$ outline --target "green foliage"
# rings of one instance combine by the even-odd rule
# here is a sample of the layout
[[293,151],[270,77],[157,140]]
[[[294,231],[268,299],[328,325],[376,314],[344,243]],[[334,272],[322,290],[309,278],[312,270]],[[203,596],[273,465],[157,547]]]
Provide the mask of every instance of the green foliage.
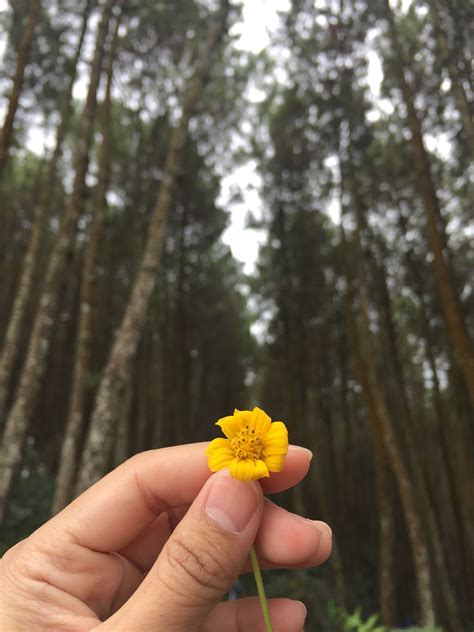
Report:
[[362,607],[357,607],[352,613],[336,607],[333,601],[329,601],[328,606],[329,619],[336,625],[341,632],[442,632],[441,627],[429,628],[414,627],[399,629],[390,629],[380,624],[379,618],[379,614],[372,614],[366,620],[362,614]]
[[7,515],[0,527],[0,556],[18,541],[28,536],[49,518],[51,501],[54,485],[54,478],[44,465],[38,452],[32,445],[28,445],[21,470],[16,479],[9,503]]
[[331,602],[328,606],[330,617],[333,621],[341,626],[341,632],[386,632],[386,628],[379,623],[379,616],[374,614],[364,621],[360,607],[357,608],[351,613],[339,608],[336,608]]
[[422,627],[424,628],[418,627],[409,627],[411,628],[395,629],[391,630],[391,632],[443,632],[441,627],[437,627],[433,628]]

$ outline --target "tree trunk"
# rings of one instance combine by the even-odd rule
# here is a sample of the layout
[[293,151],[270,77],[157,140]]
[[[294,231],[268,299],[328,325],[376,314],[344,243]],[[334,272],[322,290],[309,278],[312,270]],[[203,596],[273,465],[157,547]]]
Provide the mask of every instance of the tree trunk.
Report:
[[[457,597],[448,568],[447,552],[440,532],[439,522],[436,517],[436,510],[430,490],[429,482],[416,450],[417,439],[414,435],[414,422],[408,396],[402,364],[399,354],[396,328],[392,315],[391,301],[389,293],[383,264],[379,271],[379,280],[381,297],[380,301],[382,308],[382,321],[386,329],[388,340],[388,355],[393,366],[394,387],[401,405],[402,413],[406,420],[406,424],[399,424],[404,435],[408,458],[411,468],[414,487],[417,493],[418,502],[421,508],[421,516],[426,524],[432,551],[432,557],[438,581],[444,601],[450,625],[448,629],[454,632],[462,632],[462,624],[459,618],[459,609],[457,603]],[[459,545],[458,538],[455,536],[454,553]],[[441,485],[438,494],[444,489]],[[457,529],[463,525],[457,523]],[[373,267],[377,265],[374,260]],[[462,542],[462,531],[460,535]]]
[[38,20],[41,10],[41,0],[31,0],[27,22],[19,43],[16,67],[13,79],[13,84],[8,103],[6,115],[0,137],[0,179],[7,164],[12,137],[14,121],[19,101],[26,67]]
[[441,215],[437,194],[434,187],[429,160],[424,146],[421,125],[414,103],[414,95],[406,77],[406,67],[394,17],[389,4],[389,0],[385,0],[386,14],[395,55],[395,61],[401,88],[407,110],[407,120],[411,133],[411,143],[420,194],[425,207],[428,243],[433,255],[434,274],[446,324],[447,330],[456,353],[457,360],[462,369],[472,408],[474,408],[474,355],[471,343],[463,317],[460,301],[456,290],[453,271],[450,264],[446,235]]
[[184,148],[188,133],[189,122],[202,93],[210,66],[213,52],[224,33],[227,24],[228,2],[223,0],[216,25],[212,28],[205,46],[202,50],[197,63],[196,70],[183,104],[181,120],[172,133],[165,166],[163,181],[152,217],[144,252],[123,319],[111,351],[99,388],[81,466],[77,488],[78,493],[88,487],[103,475],[109,461],[113,443],[113,431],[117,421],[118,413],[117,407],[125,388],[131,377],[131,371],[138,344],[146,318],[147,309],[155,285],[160,264],[162,247],[165,234],[168,214],[172,203],[177,177],[181,168]]
[[451,44],[451,50],[463,84],[469,87],[471,96],[474,89],[474,79],[471,68],[472,68],[472,6],[464,0],[443,0],[444,8],[445,12],[450,16],[453,34],[453,38]]
[[[463,433],[458,433],[449,428],[449,423],[451,415],[441,396],[441,390],[433,346],[433,337],[429,320],[427,302],[424,292],[423,281],[421,277],[418,265],[411,250],[407,248],[405,256],[406,265],[415,292],[420,303],[419,318],[421,335],[425,342],[425,353],[433,378],[434,416],[438,441],[445,467],[447,485],[449,492],[449,501],[452,506],[456,528],[456,537],[462,560],[466,561],[464,574],[470,588],[466,590],[466,595],[472,594],[473,584],[470,572],[474,558],[474,533],[472,516],[474,516],[474,478],[469,458],[462,458],[464,447],[460,452],[458,446],[463,445],[464,441]],[[399,210],[399,224],[405,238],[408,230],[406,216]],[[457,471],[464,462],[468,465],[460,477]],[[460,416],[456,423],[462,424],[464,418]]]
[[52,508],[53,515],[68,504],[72,492],[75,473],[76,473],[80,439],[84,432],[85,420],[85,408],[88,392],[88,379],[92,352],[93,330],[93,318],[95,305],[96,273],[97,259],[103,235],[107,208],[107,193],[110,179],[111,163],[110,149],[111,121],[111,95],[114,65],[120,20],[117,16],[111,43],[107,71],[107,81],[105,94],[101,109],[101,130],[102,140],[100,152],[98,179],[95,208],[90,227],[86,248],[81,288],[79,319],[71,396],[67,422],[62,444],[57,478]]
[[379,536],[379,597],[382,621],[385,626],[392,626],[395,616],[394,569],[394,530],[392,503],[390,492],[387,454],[384,447],[382,422],[373,395],[373,387],[370,383],[365,361],[360,350],[353,308],[353,281],[349,274],[348,256],[345,236],[341,225],[342,266],[348,287],[345,298],[345,318],[350,351],[354,362],[357,378],[361,386],[369,420],[372,427],[378,510]]
[[[328,331],[309,332],[302,318],[300,328],[305,330],[307,361],[303,362],[306,374],[305,395],[306,407],[300,419],[307,419],[308,423],[301,436],[302,444],[306,443],[316,456],[320,467],[311,471],[310,486],[314,487],[321,518],[333,526],[333,548],[330,563],[336,605],[340,608],[346,608],[346,595],[343,557],[338,542],[338,525],[335,518],[339,516],[338,497],[344,489],[339,485],[337,466],[337,453],[333,428],[332,412],[338,397],[333,397],[329,355],[331,347]],[[337,493],[330,491],[335,489]]]
[[[397,328],[392,315],[392,304],[387,282],[384,264],[384,252],[380,253],[380,265],[374,258],[370,245],[370,230],[367,224],[365,213],[358,193],[354,192],[355,207],[357,215],[357,230],[360,237],[365,234],[367,244],[364,248],[370,268],[378,275],[379,303],[381,310],[381,324],[383,324],[387,339],[388,352],[386,356],[393,367],[392,383],[405,423],[399,424],[413,479],[413,485],[421,510],[420,515],[426,524],[432,551],[432,557],[442,595],[444,599],[450,625],[449,629],[461,632],[462,626],[459,616],[456,592],[453,587],[453,581],[448,570],[448,561],[439,526],[441,521],[436,518],[436,506],[433,501],[427,474],[423,467],[423,462],[416,453],[417,439],[414,433],[415,423],[410,404],[402,362],[400,357]],[[458,539],[455,535],[454,551],[457,549]],[[438,494],[445,489],[440,484]],[[441,463],[441,467],[445,467],[450,464]]]
[[471,156],[474,156],[474,127],[471,110],[467,95],[464,88],[457,63],[449,44],[448,38],[442,24],[440,12],[441,8],[437,0],[430,0],[431,10],[431,14],[434,24],[434,28],[442,58],[448,71],[451,83],[451,89],[452,95],[461,118],[462,127]]
[[101,73],[104,44],[108,28],[108,24],[112,9],[117,0],[107,0],[98,32],[87,97],[81,119],[77,141],[78,146],[75,164],[75,173],[72,193],[55,245],[51,254],[43,290],[34,324],[25,362],[14,402],[6,423],[0,455],[0,520],[2,519],[15,471],[21,460],[23,444],[47,366],[47,360],[55,324],[61,285],[65,273],[64,270],[74,243],[77,222],[81,210],[86,185],[85,181],[89,159],[89,151],[93,136],[94,118],[96,107],[96,95]]
[[176,253],[178,260],[177,265],[176,296],[175,300],[172,332],[173,342],[173,353],[170,360],[174,371],[173,388],[173,402],[175,434],[175,440],[177,444],[185,443],[189,432],[188,415],[189,411],[187,394],[188,386],[188,371],[189,373],[187,350],[187,330],[188,326],[185,299],[185,290],[184,283],[185,279],[186,245],[185,234],[187,222],[187,211],[183,206],[179,223],[179,235],[177,240]]
[[[431,626],[435,624],[435,613],[428,550],[416,501],[416,496],[402,449],[395,430],[396,426],[390,412],[378,375],[376,363],[376,355],[370,328],[368,290],[360,231],[362,209],[357,185],[354,174],[354,165],[347,166],[347,181],[352,203],[356,210],[356,250],[359,298],[360,326],[362,348],[365,350],[361,372],[367,382],[366,390],[370,397],[377,416],[371,419],[374,433],[379,432],[383,435],[383,441],[397,484],[413,556],[422,625]],[[345,270],[348,286],[352,286],[348,263],[345,261]],[[351,297],[350,302],[351,307],[353,302]]]
[[[462,626],[459,616],[459,607],[456,594],[449,576],[443,545],[434,509],[422,468],[416,454],[412,454],[417,439],[413,436],[413,418],[409,404],[406,385],[398,350],[397,337],[391,311],[391,303],[383,267],[378,271],[381,299],[383,324],[388,337],[389,353],[394,372],[394,384],[406,423],[401,425],[402,437],[408,451],[408,461],[412,475],[414,494],[421,508],[420,517],[420,525],[425,520],[433,555],[433,560],[442,594],[445,602],[447,614],[453,631],[462,632]],[[362,243],[362,234],[367,228],[363,206],[357,187],[355,177],[352,173],[348,177],[350,182],[352,199],[356,214],[356,223],[358,266],[360,283],[362,311],[368,313],[368,286],[365,275],[365,267]],[[376,268],[377,264],[371,255],[370,250],[366,247],[371,267]],[[373,359],[375,351],[373,346],[367,346],[371,351],[370,355]]]
[[127,385],[123,400],[123,406],[119,416],[113,451],[112,466],[116,467],[122,463],[128,458],[130,451],[130,420],[131,406],[133,394],[132,384],[131,382]]
[[[395,570],[395,536],[394,531],[393,492],[389,462],[383,444],[383,438],[380,431],[380,425],[378,422],[374,427],[375,459],[380,461],[375,464],[376,471],[377,497],[379,512],[379,526],[380,530],[379,537],[379,593],[381,617],[382,624],[390,629],[395,625],[396,610],[395,603],[395,584],[394,580]],[[372,415],[376,415],[376,411],[372,411]]]
[[34,286],[37,263],[43,239],[45,226],[51,199],[57,168],[70,119],[73,86],[76,79],[77,68],[87,27],[92,0],[88,0],[83,17],[82,27],[76,53],[70,65],[69,81],[62,104],[60,122],[56,131],[55,148],[46,168],[46,172],[40,188],[39,199],[34,219],[27,251],[24,257],[23,267],[6,332],[0,359],[0,420],[6,414],[8,397],[11,386],[14,367],[18,359],[30,297]]

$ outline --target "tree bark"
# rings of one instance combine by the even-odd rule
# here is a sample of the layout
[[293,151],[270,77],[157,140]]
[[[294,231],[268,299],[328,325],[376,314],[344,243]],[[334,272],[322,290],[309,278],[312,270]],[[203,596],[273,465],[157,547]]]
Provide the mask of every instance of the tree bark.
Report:
[[379,533],[379,597],[382,621],[384,625],[389,626],[393,624],[395,616],[394,567],[394,530],[392,503],[390,495],[389,476],[387,469],[388,461],[386,451],[384,447],[382,422],[373,395],[373,389],[369,379],[366,363],[360,350],[357,331],[353,309],[354,294],[353,283],[349,270],[347,247],[345,235],[341,225],[342,266],[347,285],[347,290],[345,296],[345,318],[349,345],[354,364],[357,377],[362,389],[362,393],[372,430],[377,494]]
[[[392,316],[391,301],[386,280],[383,264],[379,270],[380,303],[382,308],[382,320],[387,334],[389,355],[393,368],[394,385],[401,405],[402,413],[407,423],[401,425],[402,432],[405,439],[408,461],[411,467],[414,488],[421,511],[421,517],[426,523],[428,533],[432,551],[432,557],[442,595],[444,599],[449,623],[449,629],[458,632],[462,632],[462,624],[459,618],[459,612],[456,592],[453,587],[452,579],[449,574],[447,560],[432,498],[427,480],[420,461],[415,451],[416,439],[413,434],[414,423],[409,401],[402,364],[399,356],[396,327]],[[359,237],[367,228],[365,217],[362,210],[359,198],[355,205],[358,218],[358,229]],[[370,252],[370,248],[366,246],[372,267],[376,269],[377,265]]]
[[[434,416],[438,441],[445,470],[447,486],[449,493],[449,503],[452,507],[456,527],[455,534],[456,546],[460,552],[460,560],[466,560],[463,576],[467,586],[465,590],[467,596],[472,593],[472,580],[470,574],[470,568],[472,568],[474,535],[472,516],[474,516],[474,478],[472,474],[472,467],[464,468],[462,476],[457,475],[457,466],[464,461],[469,464],[469,459],[462,459],[463,449],[460,454],[457,447],[453,450],[451,444],[458,446],[463,443],[463,439],[460,435],[449,430],[450,413],[443,402],[433,346],[433,337],[429,320],[427,302],[418,265],[411,250],[407,248],[405,258],[408,273],[415,292],[420,303],[419,318],[421,334],[425,342],[425,353],[433,378]],[[400,208],[399,213],[399,224],[405,238],[408,230],[406,217]],[[463,423],[461,417],[458,423]]]
[[0,455],[0,521],[3,516],[8,496],[16,469],[21,460],[23,444],[47,366],[47,360],[56,319],[61,283],[65,274],[64,270],[74,243],[77,222],[82,206],[86,184],[85,180],[88,167],[90,146],[93,138],[94,116],[96,108],[96,96],[101,73],[104,44],[112,9],[117,0],[107,0],[98,31],[87,96],[79,128],[73,189],[55,245],[51,254],[43,290],[35,320],[24,366],[14,402],[6,423]]
[[[426,524],[432,551],[432,558],[438,581],[445,604],[449,628],[454,632],[462,632],[463,628],[459,616],[456,591],[453,585],[453,580],[448,570],[447,552],[440,532],[439,523],[436,517],[436,510],[430,491],[429,483],[421,461],[416,452],[417,439],[414,433],[414,420],[409,401],[402,364],[399,353],[396,328],[392,314],[391,302],[383,265],[379,269],[380,299],[382,310],[382,317],[388,337],[388,352],[393,368],[394,385],[406,423],[400,425],[404,436],[408,454],[408,461],[411,467],[414,488],[417,493],[418,502],[422,510],[420,515]],[[459,543],[455,542],[453,554]],[[459,522],[457,526],[463,528]],[[446,463],[440,464],[446,467]]]
[[13,370],[18,358],[30,297],[35,283],[37,262],[43,240],[46,221],[59,160],[62,152],[63,142],[67,132],[70,119],[73,87],[76,79],[77,68],[87,27],[92,1],[89,0],[86,5],[78,44],[75,56],[71,61],[68,86],[63,98],[60,121],[56,133],[55,148],[47,166],[40,190],[39,197],[27,251],[24,257],[23,267],[7,328],[0,358],[0,420],[6,414],[8,396],[11,387]]
[[467,95],[465,91],[459,69],[457,65],[456,59],[451,50],[447,35],[443,26],[440,13],[441,9],[438,0],[430,0],[432,18],[434,23],[434,28],[440,52],[448,72],[451,83],[451,92],[455,103],[460,115],[463,130],[467,145],[472,156],[474,156],[474,127],[471,109]]
[[111,168],[111,119],[111,95],[114,63],[116,54],[120,17],[116,17],[108,59],[106,89],[101,109],[101,128],[102,142],[100,152],[98,178],[95,209],[90,226],[85,255],[82,279],[76,349],[70,403],[67,422],[62,444],[52,508],[52,513],[55,514],[68,504],[72,492],[75,473],[76,473],[80,439],[84,432],[85,420],[85,408],[88,392],[88,378],[91,360],[93,335],[93,317],[95,309],[95,299],[97,259],[103,235],[107,208],[107,193],[109,185]]
[[179,233],[177,237],[176,254],[178,259],[177,266],[176,296],[175,300],[172,335],[173,339],[173,353],[170,360],[173,366],[174,373],[173,386],[173,402],[175,434],[175,440],[178,445],[186,441],[186,430],[189,426],[187,422],[189,410],[187,404],[189,399],[187,395],[188,385],[188,371],[189,373],[187,350],[187,330],[188,326],[187,319],[185,293],[185,277],[186,247],[185,232],[188,221],[186,208],[184,207],[180,210],[181,216],[179,222]]
[[[425,522],[431,548],[433,563],[438,581],[445,604],[450,630],[462,632],[462,626],[459,616],[456,591],[453,586],[454,582],[448,570],[447,550],[443,545],[444,540],[440,531],[440,521],[436,516],[436,505],[434,504],[428,477],[416,449],[418,439],[414,433],[415,425],[406,383],[404,370],[399,351],[397,327],[392,315],[392,303],[388,287],[384,262],[384,252],[379,254],[380,264],[376,261],[370,245],[371,239],[370,229],[367,224],[365,210],[357,190],[353,190],[353,197],[357,218],[357,230],[359,238],[364,234],[366,238],[364,250],[368,264],[378,278],[378,290],[381,319],[387,338],[387,357],[393,369],[392,379],[393,389],[399,402],[404,423],[399,424],[402,439],[413,481],[413,486],[421,509],[420,514],[421,520]],[[454,550],[457,550],[457,537],[455,537]],[[444,488],[439,485],[438,495]],[[354,179],[353,187],[358,186]],[[441,468],[447,464],[441,463]]]
[[[374,434],[380,432],[397,484],[413,556],[421,621],[424,626],[433,626],[435,622],[435,611],[428,549],[417,505],[415,492],[401,446],[395,430],[396,426],[390,412],[377,372],[375,347],[370,329],[368,291],[361,237],[361,202],[354,174],[353,164],[347,166],[346,179],[353,206],[356,210],[356,254],[359,295],[360,335],[365,357],[361,358],[361,374],[367,382],[365,391],[377,415],[371,419]],[[345,274],[351,294],[352,281],[347,261],[345,261]],[[344,232],[341,225],[343,244],[345,241]],[[354,301],[350,298],[350,307]]]
[[464,86],[468,86],[472,96],[474,87],[474,78],[472,74],[472,36],[472,6],[464,0],[443,0],[444,9],[446,14],[450,16],[453,35],[451,46],[451,50],[462,82]]
[[[379,512],[379,554],[378,558],[379,568],[379,592],[381,619],[383,625],[391,629],[395,624],[396,615],[395,586],[394,578],[395,572],[395,544],[393,504],[394,500],[389,462],[383,444],[383,438],[380,431],[380,425],[377,423],[374,435],[375,453],[375,459],[380,461],[375,464],[376,471],[377,497]],[[372,416],[376,415],[376,411],[372,410]]]
[[201,96],[209,70],[213,53],[226,29],[228,9],[228,0],[223,0],[221,6],[216,24],[211,30],[206,43],[199,56],[196,69],[183,104],[181,120],[172,133],[165,166],[163,181],[153,213],[144,252],[123,319],[111,351],[98,391],[82,462],[76,492],[80,492],[87,488],[104,474],[109,461],[113,443],[113,432],[118,416],[117,408],[125,388],[131,377],[131,370],[139,341],[146,318],[147,309],[154,289],[160,264],[162,247],[167,223],[167,219],[172,203],[177,177],[181,168],[184,147],[188,134],[189,121]]
[[0,178],[1,178],[7,164],[12,137],[14,121],[21,93],[25,70],[39,17],[41,10],[41,0],[31,0],[27,22],[19,43],[16,67],[13,79],[13,84],[8,103],[8,107],[0,137]]
[[456,353],[457,360],[462,369],[472,408],[474,409],[474,354],[462,312],[460,300],[457,292],[447,244],[447,239],[443,223],[437,194],[434,187],[429,159],[424,146],[421,123],[414,105],[414,95],[406,77],[406,67],[394,17],[388,0],[385,0],[386,14],[394,52],[397,72],[407,111],[407,120],[411,133],[411,144],[417,176],[417,182],[425,210],[428,242],[433,255],[433,269],[447,330]]
[[112,466],[117,467],[128,458],[130,451],[130,418],[132,398],[133,394],[132,384],[131,382],[127,385],[123,400],[123,406],[118,420],[117,429],[113,451]]

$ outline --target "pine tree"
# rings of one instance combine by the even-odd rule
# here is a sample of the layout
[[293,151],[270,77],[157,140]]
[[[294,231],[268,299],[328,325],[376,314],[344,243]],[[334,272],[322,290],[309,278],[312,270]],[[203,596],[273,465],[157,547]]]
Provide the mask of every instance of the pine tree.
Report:
[[11,410],[6,421],[0,453],[0,517],[4,514],[6,503],[15,472],[21,460],[23,446],[31,417],[38,397],[42,379],[47,367],[46,361],[51,341],[66,261],[74,240],[77,222],[83,200],[96,105],[96,98],[101,72],[105,38],[109,27],[109,19],[116,0],[107,0],[97,36],[88,92],[81,118],[75,162],[75,172],[72,192],[55,246],[51,254],[40,303],[36,316],[22,373]]

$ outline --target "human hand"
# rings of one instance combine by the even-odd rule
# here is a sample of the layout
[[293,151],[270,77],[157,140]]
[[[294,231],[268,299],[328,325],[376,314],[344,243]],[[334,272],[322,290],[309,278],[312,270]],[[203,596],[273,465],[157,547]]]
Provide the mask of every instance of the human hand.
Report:
[[[262,481],[249,483],[232,479],[225,470],[211,475],[204,452],[205,444],[190,444],[146,452],[133,457],[90,488],[56,516],[5,554],[0,565],[0,630],[11,632],[84,632],[92,629],[100,632],[211,631],[228,632],[265,630],[257,598],[219,603],[240,572],[251,569],[247,557],[254,540],[262,567],[309,567],[325,562],[331,550],[331,531],[325,523],[307,520],[286,511],[263,498],[263,493],[280,492],[295,485],[308,473],[310,451],[291,445],[283,470]],[[287,599],[269,600],[270,612],[276,631],[299,632],[304,625],[305,611],[301,603]]]

